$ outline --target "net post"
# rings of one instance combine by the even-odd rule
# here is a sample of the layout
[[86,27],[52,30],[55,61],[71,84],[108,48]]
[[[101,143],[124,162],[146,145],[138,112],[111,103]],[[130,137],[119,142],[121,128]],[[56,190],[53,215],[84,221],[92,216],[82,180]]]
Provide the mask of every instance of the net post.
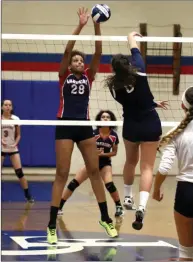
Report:
[[[180,75],[181,71],[181,59],[182,43],[173,43],[173,95],[179,95]],[[176,37],[182,37],[181,28],[182,27],[178,24],[174,24],[173,27],[173,36]]]
[[[146,62],[147,50],[147,42],[140,42],[140,51],[144,61],[146,67],[146,63],[147,61]],[[143,36],[147,36],[147,24],[145,23],[140,23],[140,34]]]

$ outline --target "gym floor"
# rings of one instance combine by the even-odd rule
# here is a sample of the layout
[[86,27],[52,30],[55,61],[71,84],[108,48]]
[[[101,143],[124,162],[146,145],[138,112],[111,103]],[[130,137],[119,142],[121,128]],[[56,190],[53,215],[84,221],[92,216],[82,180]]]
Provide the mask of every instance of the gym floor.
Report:
[[[46,228],[48,224],[52,182],[46,180],[46,176],[44,181],[38,182],[34,181],[29,183],[31,191],[35,199],[35,204],[26,204],[20,185],[17,181],[2,181],[2,261],[89,261],[166,261],[175,259],[178,255],[178,245],[177,238],[173,216],[173,206],[176,184],[175,177],[168,177],[164,185],[164,197],[163,201],[159,203],[155,201],[150,197],[144,222],[144,228],[140,231],[133,230],[131,225],[134,218],[135,211],[126,211],[123,219],[114,220],[116,226],[120,234],[118,238],[110,240],[98,223],[99,218],[99,209],[92,191],[89,180],[82,184],[75,192],[71,199],[64,205],[64,216],[58,219],[58,236],[59,240],[57,245],[51,247],[46,241]],[[114,181],[118,189],[122,200],[123,200],[123,181],[121,177],[115,177]],[[109,213],[114,217],[115,208],[112,200],[106,192],[109,208]],[[134,188],[136,204],[138,202],[138,191],[139,177],[136,177]]]

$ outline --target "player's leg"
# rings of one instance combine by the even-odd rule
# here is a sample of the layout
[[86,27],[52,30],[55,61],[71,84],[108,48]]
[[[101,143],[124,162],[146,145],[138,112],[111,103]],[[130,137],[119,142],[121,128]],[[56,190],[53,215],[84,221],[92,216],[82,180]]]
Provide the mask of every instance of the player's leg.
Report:
[[77,187],[85,181],[88,177],[88,176],[87,172],[86,167],[84,167],[78,171],[74,179],[71,180],[67,187],[68,188],[65,188],[63,192],[61,202],[60,200],[60,205],[58,213],[58,215],[62,215],[63,213],[62,208],[63,210],[63,207],[66,202],[71,196]]
[[25,197],[28,202],[33,203],[34,201],[34,200],[31,195],[28,186],[28,182],[25,176],[24,175],[21,163],[20,154],[15,152],[11,154],[10,155],[10,159],[13,167],[15,171],[15,173],[19,180],[21,187],[23,188]]
[[156,157],[157,150],[159,142],[157,141],[155,142],[145,142],[141,143],[140,147],[141,151],[140,164],[140,169],[141,173],[139,189],[140,193],[139,194],[139,207],[136,213],[136,219],[132,224],[134,229],[139,230],[143,227],[143,222],[144,214],[149,197],[149,194],[152,186],[153,176],[153,170]]
[[182,261],[193,261],[193,218],[190,218],[186,217],[175,211],[174,210],[174,215],[176,227],[177,232],[179,240],[179,260]]
[[161,121],[160,121],[158,113],[154,110],[148,113],[148,114],[144,116],[138,124],[138,140],[141,141],[140,146],[140,171],[141,173],[139,189],[140,193],[139,194],[139,208],[136,212],[135,216],[135,220],[132,225],[134,229],[139,230],[143,227],[143,220],[146,207],[149,198],[149,194],[152,186],[153,176],[153,170],[155,161],[160,137],[162,133]]
[[116,210],[115,217],[119,217],[124,215],[123,207],[122,206],[119,195],[118,191],[113,181],[112,176],[112,168],[109,164],[108,166],[104,166],[100,171],[100,173],[104,182],[106,188],[110,194],[112,198],[115,203],[116,207]]
[[124,182],[124,207],[129,210],[135,209],[135,204],[133,198],[133,194],[132,189],[134,181],[135,171],[135,169],[139,159],[139,143],[137,143],[131,142],[125,139],[124,138],[124,142],[126,154],[126,159],[123,172]]
[[175,199],[174,210],[174,215],[176,227],[177,232],[179,241],[179,259],[182,261],[192,261],[193,259],[193,207],[192,202],[193,204],[193,183],[185,182],[178,182],[177,187]]
[[[97,152],[96,143],[94,138],[90,138],[79,142],[78,145],[79,148],[83,156],[88,174],[89,178],[91,181],[92,187],[96,197],[99,203],[107,202],[106,201],[106,200],[102,179],[100,176],[98,164],[98,157]],[[107,216],[107,220],[109,218],[108,213],[106,213],[105,216]]]
[[71,162],[71,158],[74,146],[74,142],[70,139],[58,139],[57,138],[60,137],[57,131],[56,134],[56,145],[55,144],[56,152],[56,173],[55,178],[52,189],[52,198],[50,210],[50,219],[48,224],[47,233],[47,239],[50,244],[53,244],[57,242],[56,227],[56,223],[58,211],[63,190],[65,186],[66,182],[68,178],[70,167]]
[[[113,225],[108,213],[108,209],[106,199],[105,192],[102,179],[99,172],[99,161],[97,153],[96,142],[94,137],[92,137],[93,135],[93,131],[92,131],[89,126],[88,130],[82,130],[81,134],[85,134],[80,139],[78,145],[84,159],[89,178],[90,178],[91,184],[97,200],[100,210],[101,214],[101,218],[100,225],[104,227],[107,233],[110,237],[115,237],[117,236],[117,232]],[[87,139],[82,140],[84,139],[86,135]],[[84,133],[82,132],[85,131]]]

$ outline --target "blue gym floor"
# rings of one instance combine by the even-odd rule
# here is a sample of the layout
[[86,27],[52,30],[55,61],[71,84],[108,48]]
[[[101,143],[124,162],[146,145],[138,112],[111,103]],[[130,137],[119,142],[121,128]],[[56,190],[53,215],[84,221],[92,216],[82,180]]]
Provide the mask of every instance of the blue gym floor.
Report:
[[[139,232],[132,231],[130,217],[135,213],[126,213],[125,218],[115,221],[117,229],[121,231],[119,238],[113,240],[108,238],[98,224],[99,214],[97,205],[94,197],[90,193],[90,188],[86,185],[76,192],[70,201],[66,204],[63,217],[58,220],[58,236],[59,240],[57,245],[51,247],[46,241],[46,228],[49,217],[49,209],[51,197],[52,182],[30,182],[30,188],[35,200],[35,204],[26,204],[22,190],[18,182],[2,182],[2,241],[1,245],[2,253],[1,261],[66,261],[64,262],[78,261],[168,261],[178,256],[177,241],[171,237],[163,237],[163,232],[159,231],[161,236],[154,236],[153,224],[148,224],[144,229]],[[112,203],[109,199],[110,213],[114,212]],[[146,229],[150,230],[146,235]]]

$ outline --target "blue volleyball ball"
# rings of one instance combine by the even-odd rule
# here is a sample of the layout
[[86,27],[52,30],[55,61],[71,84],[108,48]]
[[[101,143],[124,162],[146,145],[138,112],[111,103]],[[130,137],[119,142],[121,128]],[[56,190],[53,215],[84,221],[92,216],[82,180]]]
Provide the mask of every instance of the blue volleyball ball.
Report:
[[91,14],[93,20],[97,23],[106,22],[111,16],[111,12],[109,7],[105,4],[99,4],[95,5],[92,9]]

